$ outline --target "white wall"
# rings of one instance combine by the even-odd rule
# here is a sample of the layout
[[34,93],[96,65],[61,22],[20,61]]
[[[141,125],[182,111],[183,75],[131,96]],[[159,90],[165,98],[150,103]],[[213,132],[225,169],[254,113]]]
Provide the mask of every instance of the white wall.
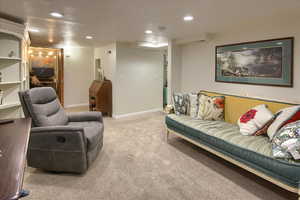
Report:
[[169,105],[172,101],[172,94],[175,92],[180,92],[181,90],[181,50],[180,46],[179,46],[175,44],[175,40],[169,40],[168,43],[168,62],[167,73],[168,71],[167,78],[168,84],[167,97],[167,101]]
[[[163,97],[163,51],[138,48],[132,44],[118,42],[96,48],[94,58],[101,58],[101,66],[104,70],[104,76],[112,81],[113,89],[113,116],[118,117],[129,114],[157,109],[162,109]],[[111,50],[111,54],[107,53]]]
[[[291,23],[291,19],[285,22],[275,20],[271,23],[263,23],[254,25],[246,24],[243,26],[238,26],[230,32],[222,33],[217,34],[213,40],[208,42],[191,44],[190,45],[182,46],[181,51],[181,62],[182,66],[181,71],[181,88],[183,92],[194,91],[196,92],[202,89],[222,92],[243,95],[273,99],[283,100],[300,103],[300,81],[298,77],[300,70],[300,58],[298,55],[300,51],[300,27],[298,22]],[[285,37],[289,37],[291,36],[295,36],[294,51],[294,87],[292,88],[247,85],[243,84],[218,83],[214,81],[215,75],[215,46],[220,45],[243,42],[278,38]]]
[[116,102],[114,114],[116,116],[131,113],[140,112],[157,109],[162,109],[163,97],[163,51],[143,49],[134,47],[131,45],[124,43],[117,43],[117,63],[115,87],[116,91],[115,96]]
[[[103,68],[105,77],[113,82],[114,77],[113,76],[115,72],[116,64],[116,43],[112,43],[101,47],[95,48],[95,59],[100,58],[101,60],[101,67]],[[108,52],[110,51],[111,53]]]
[[64,97],[65,107],[67,107],[79,105],[88,104],[89,87],[94,78],[93,77],[93,69],[94,49],[87,47],[72,47],[63,50],[65,55],[64,60]]

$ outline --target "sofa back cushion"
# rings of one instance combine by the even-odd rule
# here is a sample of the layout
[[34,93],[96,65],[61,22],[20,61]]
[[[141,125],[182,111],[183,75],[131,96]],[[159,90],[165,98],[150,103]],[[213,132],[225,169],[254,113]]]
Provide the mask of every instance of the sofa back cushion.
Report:
[[298,104],[296,104],[283,102],[271,100],[256,98],[248,97],[233,95],[214,92],[206,91],[200,91],[200,92],[210,96],[225,96],[226,101],[225,106],[225,121],[231,123],[236,124],[236,123],[240,116],[241,116],[253,107],[254,107],[261,104],[265,104],[267,105],[269,110],[273,113],[275,113],[281,109],[296,105]]
[[66,125],[68,122],[68,118],[57,97],[56,93],[54,89],[49,87],[38,87],[40,88],[35,88],[28,90],[23,93],[23,99],[27,107],[29,114],[33,121],[34,126],[45,126]]

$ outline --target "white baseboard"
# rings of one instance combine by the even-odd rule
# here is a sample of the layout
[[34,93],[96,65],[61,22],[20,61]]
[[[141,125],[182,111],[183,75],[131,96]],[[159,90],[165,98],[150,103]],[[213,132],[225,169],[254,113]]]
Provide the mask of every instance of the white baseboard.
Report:
[[118,115],[113,115],[114,120],[115,119],[119,119],[121,118],[128,117],[138,115],[149,113],[163,111],[163,109],[161,108],[158,108],[154,109],[143,111],[131,113]]
[[90,104],[88,103],[82,103],[80,104],[73,104],[64,106],[64,108],[71,108],[84,106],[88,106]]

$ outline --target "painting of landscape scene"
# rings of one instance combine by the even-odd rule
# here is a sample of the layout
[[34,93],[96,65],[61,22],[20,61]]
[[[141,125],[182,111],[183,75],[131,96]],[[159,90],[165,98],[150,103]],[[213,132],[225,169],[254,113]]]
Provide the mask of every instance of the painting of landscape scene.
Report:
[[217,63],[220,68],[222,76],[229,77],[249,77],[278,78],[282,78],[282,47],[278,46],[274,47],[260,48],[251,48],[253,49],[244,48],[240,50],[232,51],[228,51],[217,53]]
[[245,84],[264,85],[286,87],[293,87],[293,77],[294,37],[288,37],[286,38],[282,38],[249,42],[221,45],[215,47],[215,81],[218,82]]

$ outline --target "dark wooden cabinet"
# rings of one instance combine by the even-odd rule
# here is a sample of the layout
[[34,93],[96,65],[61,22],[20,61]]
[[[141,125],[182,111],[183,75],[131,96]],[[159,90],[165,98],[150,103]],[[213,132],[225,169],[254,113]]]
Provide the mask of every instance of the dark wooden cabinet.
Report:
[[106,114],[111,117],[112,115],[112,84],[110,80],[99,81],[95,80],[92,84],[89,89],[89,107],[90,111],[99,111],[103,113],[104,114]]
[[20,119],[1,121],[0,124],[0,200],[15,200],[27,194],[22,189],[24,170],[25,172],[26,158],[27,148],[29,139],[31,124],[31,119]]

